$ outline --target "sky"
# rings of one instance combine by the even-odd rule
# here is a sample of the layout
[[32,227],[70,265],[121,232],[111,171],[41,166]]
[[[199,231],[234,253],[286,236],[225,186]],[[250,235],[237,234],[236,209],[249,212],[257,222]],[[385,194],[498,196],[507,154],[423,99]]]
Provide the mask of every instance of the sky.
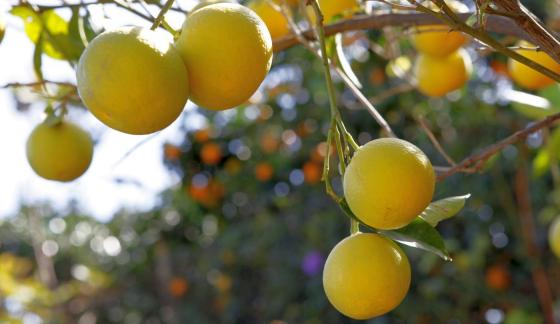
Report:
[[[17,213],[21,204],[31,204],[48,202],[61,211],[71,201],[76,201],[80,209],[102,221],[109,220],[116,211],[123,207],[133,210],[147,210],[157,202],[157,194],[168,187],[178,184],[180,179],[165,169],[162,163],[162,147],[165,142],[179,144],[184,134],[178,129],[182,122],[194,128],[201,127],[200,118],[193,106],[188,104],[182,117],[165,129],[145,142],[119,163],[122,158],[135,146],[150,136],[127,135],[110,129],[102,124],[90,114],[76,111],[70,113],[69,119],[90,132],[98,141],[91,166],[85,174],[74,182],[62,183],[44,180],[36,175],[28,164],[25,153],[26,140],[33,127],[44,119],[44,104],[33,104],[27,112],[17,112],[13,92],[8,89],[0,89],[0,218],[8,217]],[[25,35],[21,20],[15,17],[7,16],[8,29],[4,40],[0,45],[0,86],[14,82],[30,82],[35,81],[32,65],[33,45]],[[109,29],[120,25],[131,24],[149,26],[147,22],[138,19],[121,10],[109,8],[106,13],[111,19],[104,18],[101,9],[93,7],[93,18],[95,23]],[[44,77],[50,80],[75,82],[74,72],[67,63],[43,57]],[[183,18],[172,14],[170,22],[174,27],[179,28]],[[0,1],[0,12],[8,12],[10,2]],[[33,1],[43,4],[60,4],[58,0]],[[186,9],[193,5],[187,1],[179,1]],[[119,184],[114,180],[120,178],[126,179],[128,184]],[[158,15],[154,9],[153,14]]]

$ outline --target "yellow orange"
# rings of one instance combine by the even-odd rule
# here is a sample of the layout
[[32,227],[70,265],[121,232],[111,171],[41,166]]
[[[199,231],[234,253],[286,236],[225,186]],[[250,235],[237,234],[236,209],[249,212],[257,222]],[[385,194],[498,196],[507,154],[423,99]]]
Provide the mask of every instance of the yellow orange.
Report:
[[424,153],[416,146],[406,141],[394,138],[381,138],[369,142],[358,149],[354,154],[345,172],[343,181],[344,195],[351,210],[361,221],[372,227],[380,229],[394,229],[402,227],[408,224],[428,206],[432,199],[435,187],[435,175],[431,163]]
[[249,2],[248,6],[263,20],[267,27],[273,40],[286,35],[290,33],[288,21],[281,11],[277,10],[266,0],[257,0]]
[[325,264],[323,274],[323,286],[329,301],[336,309],[345,315],[354,319],[363,320],[382,315],[396,308],[402,301],[408,292],[411,280],[411,271],[409,262],[406,255],[396,243],[378,234],[366,233],[358,233],[346,238],[337,244],[330,253]]
[[420,54],[415,62],[414,71],[417,82],[418,90],[427,96],[438,97],[459,89],[463,87],[470,77],[472,69],[472,62],[467,52],[463,49],[461,49],[445,57],[436,57]]
[[217,110],[223,110],[243,104],[252,96],[264,79],[270,68],[272,60],[272,40],[265,24],[252,10],[237,4],[219,3],[206,6],[190,14],[183,25],[181,33],[175,45],[187,67],[192,101],[201,107]]
[[80,176],[88,169],[92,159],[93,153],[93,143],[89,134],[76,125],[68,122],[63,122],[53,125],[46,123],[42,123],[36,126],[31,133],[27,141],[26,152],[28,161],[33,170],[40,176],[46,179],[65,182],[74,180]]
[[150,30],[138,27],[124,27],[102,33],[90,42],[80,59],[77,69],[77,80],[79,93],[84,103],[94,116],[109,127],[130,134],[146,134],[158,131],[168,126],[181,114],[189,96],[189,87],[186,68],[179,55],[165,36]]
[[201,160],[204,164],[211,165],[215,165],[219,163],[221,161],[222,157],[222,152],[221,148],[218,144],[211,142],[203,145],[201,150],[200,152]]
[[[520,87],[530,90],[536,90],[544,88],[555,83],[555,81],[547,76],[511,58],[508,61],[508,65],[509,73],[513,81]],[[560,74],[560,64],[558,63],[543,51],[539,51],[523,49],[517,50],[517,52],[529,59],[555,72]],[[525,41],[521,41],[516,45],[526,48],[534,48],[534,45]]]

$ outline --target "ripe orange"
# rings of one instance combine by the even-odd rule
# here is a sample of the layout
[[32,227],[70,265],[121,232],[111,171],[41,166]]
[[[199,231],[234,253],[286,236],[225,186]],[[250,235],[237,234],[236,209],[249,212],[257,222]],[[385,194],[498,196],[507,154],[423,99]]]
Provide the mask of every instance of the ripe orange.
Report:
[[330,253],[325,264],[323,274],[323,286],[328,299],[335,308],[345,315],[354,319],[363,320],[382,315],[396,308],[405,297],[409,289],[411,278],[410,264],[406,255],[397,244],[385,237],[370,233],[358,233],[344,239],[336,245]]
[[308,161],[303,165],[302,169],[304,176],[304,181],[309,184],[315,184],[321,181],[322,173],[322,165],[318,163],[312,161]]
[[271,179],[274,173],[274,169],[272,165],[270,163],[266,162],[260,162],[262,163],[258,163],[255,167],[255,176],[259,181],[263,181],[263,182],[267,181]]
[[281,11],[277,10],[268,2],[270,0],[254,0],[249,3],[248,7],[255,11],[256,14],[263,20],[267,27],[273,40],[291,33],[290,32],[288,21],[284,15]]
[[372,227],[382,229],[394,229],[402,227],[408,224],[424,210],[431,202],[435,187],[435,174],[429,159],[418,147],[404,140],[393,138],[381,138],[369,142],[358,149],[354,154],[345,172],[343,181],[344,195],[351,210],[361,221]]
[[[511,77],[516,84],[521,87],[530,90],[536,90],[544,88],[555,83],[555,81],[547,76],[517,61],[510,58],[508,61],[508,66]],[[560,72],[560,64],[543,51],[527,50],[521,49],[516,51],[520,54],[559,74]],[[525,41],[520,41],[517,46],[529,48],[535,47],[534,45]]]
[[210,136],[210,129],[206,128],[202,128],[204,129],[197,130],[194,134],[193,136],[195,141],[201,143],[206,141],[209,140]]
[[420,54],[415,63],[414,70],[418,85],[418,90],[428,96],[438,97],[446,94],[452,91],[462,88],[469,79],[472,69],[472,65],[471,60],[468,54],[463,48],[445,57],[436,57]]
[[207,165],[215,165],[219,163],[221,161],[222,157],[222,152],[221,148],[218,144],[211,142],[207,143],[205,143],[202,147],[200,153],[202,163],[206,164]]
[[171,295],[176,298],[184,296],[187,293],[189,285],[186,279],[179,277],[175,277],[170,281],[169,286],[168,288]]
[[443,25],[426,25],[416,27],[417,32],[413,37],[413,43],[416,49],[423,54],[441,57],[449,55],[459,49],[467,40],[466,36],[461,32],[455,31],[451,31],[449,26]]
[[[467,40],[466,35],[458,31],[452,31],[450,27],[446,25],[426,25],[416,27],[417,33],[413,34],[412,41],[416,49],[420,52],[427,55],[443,57],[452,53],[459,49]],[[469,10],[467,6],[458,1],[446,1],[449,7],[456,13],[465,13]],[[440,11],[434,3],[428,1],[427,5],[433,10]]]
[[104,32],[90,42],[80,59],[76,72],[79,94],[84,103],[94,116],[111,128],[130,134],[149,134],[165,128],[175,120],[183,110],[189,96],[189,86],[186,68],[179,54],[164,35],[148,29],[137,27],[123,27],[113,30]]
[[210,179],[205,186],[196,186],[192,184],[188,187],[188,192],[191,197],[196,201],[202,205],[207,208],[212,208],[216,207],[225,194],[225,190],[222,184],[216,180]]
[[[318,0],[319,6],[323,15],[325,25],[338,17],[347,18],[351,16],[360,10],[360,6],[358,0]],[[314,25],[316,21],[314,9],[308,6],[307,9],[311,20]]]
[[497,74],[499,74],[508,78],[511,78],[511,75],[509,73],[507,64],[498,60],[492,60],[489,64],[492,70]]
[[164,145],[164,159],[170,161],[176,161],[180,158],[181,154],[182,153],[180,148],[174,145],[167,143],[165,144]]
[[187,68],[191,95],[190,99],[196,104],[205,108],[216,110],[222,110],[235,107],[244,103],[252,96],[264,79],[270,68],[272,60],[272,40],[265,24],[255,12],[239,4],[223,3],[218,3],[203,7],[190,14],[183,25],[181,33],[175,45]]
[[93,153],[93,143],[88,133],[73,123],[64,121],[54,125],[50,125],[45,122],[36,126],[31,133],[27,141],[26,148],[26,152],[28,161],[33,170],[40,176],[46,179],[65,182],[74,180],[79,177],[88,169],[92,159]]
[[548,235],[548,240],[549,246],[553,254],[558,258],[560,258],[560,217],[556,217],[550,225]]
[[496,264],[487,268],[485,276],[485,280],[488,287],[492,289],[500,291],[505,290],[510,287],[511,281],[511,277],[510,273],[504,265]]

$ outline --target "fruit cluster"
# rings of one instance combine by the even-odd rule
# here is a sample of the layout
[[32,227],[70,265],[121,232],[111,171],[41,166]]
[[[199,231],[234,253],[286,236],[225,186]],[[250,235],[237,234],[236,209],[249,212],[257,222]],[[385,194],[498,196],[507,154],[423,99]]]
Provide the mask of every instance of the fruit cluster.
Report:
[[[397,229],[406,226],[424,210],[431,202],[435,187],[435,175],[430,161],[420,149],[406,141],[393,138],[382,138],[371,141],[362,146],[356,151],[347,168],[343,180],[344,196],[351,210],[361,223],[379,230]],[[357,319],[366,319],[384,314],[397,307],[407,294],[411,279],[411,271],[407,256],[392,240],[378,234],[357,232],[337,244],[331,252],[326,262],[323,275],[323,283],[326,294],[332,305],[345,315]]]
[[[170,42],[168,36],[149,29],[137,27],[123,27],[100,34],[87,47],[81,57],[77,69],[77,81],[80,97],[91,113],[107,126],[127,134],[149,134],[165,128],[178,118],[189,99],[199,106],[214,110],[222,110],[235,107],[247,101],[257,89],[269,71],[272,60],[272,40],[265,24],[253,11],[241,5],[230,3],[217,3],[200,7],[189,14],[175,43]],[[27,144],[28,160],[37,174],[49,180],[70,181],[78,177],[86,171],[92,159],[92,141],[84,131],[60,118],[51,118],[34,130]]]
[[[413,44],[419,53],[415,63],[414,69],[418,90],[427,96],[438,97],[443,96],[448,93],[462,88],[469,78],[472,70],[472,62],[467,52],[461,46],[466,43],[467,39],[465,35],[458,31],[450,31],[448,25],[425,25],[416,27],[415,33],[412,38]],[[458,13],[463,12],[467,12],[468,8],[463,4],[459,2],[449,2],[449,6]]]

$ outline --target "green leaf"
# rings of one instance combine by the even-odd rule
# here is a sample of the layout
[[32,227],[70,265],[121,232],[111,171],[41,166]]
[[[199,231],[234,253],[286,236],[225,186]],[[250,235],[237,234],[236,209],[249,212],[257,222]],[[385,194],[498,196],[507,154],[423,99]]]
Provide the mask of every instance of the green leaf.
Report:
[[466,201],[470,197],[470,193],[465,195],[450,197],[433,202],[421,213],[420,217],[434,227],[441,221],[449,218],[457,214],[464,206]]
[[533,176],[538,178],[545,174],[548,170],[550,165],[550,156],[548,151],[546,147],[544,147],[539,150],[537,154],[533,160],[532,168],[533,174]]
[[46,11],[39,15],[30,8],[20,6],[12,9],[11,12],[14,16],[20,17],[23,21],[26,34],[33,43],[37,44],[42,36],[43,48],[43,52],[47,55],[55,59],[66,60],[77,60],[84,48],[83,42],[76,42],[69,34],[69,24],[53,10]]
[[442,238],[437,230],[421,218],[419,216],[408,225],[403,228],[391,231],[380,231],[380,233],[400,243],[434,253],[446,261],[452,261],[451,257],[446,249]]
[[336,34],[335,38],[335,50],[334,54],[336,55],[337,62],[339,66],[346,75],[357,87],[361,89],[362,85],[354,72],[351,67],[350,63],[346,57],[343,51],[342,38],[342,34]]
[[467,24],[469,26],[473,27],[478,23],[479,19],[479,18],[478,14],[472,14],[465,20],[465,24]]
[[560,149],[560,129],[555,129],[550,135],[546,144],[542,147],[541,147],[536,156],[533,160],[533,175],[536,177],[540,177],[549,170],[550,164],[552,160],[558,161],[558,153]]
[[550,101],[543,97],[519,91],[513,90],[509,90],[504,92],[504,97],[510,101],[514,109],[521,114],[528,118],[537,120],[542,119],[550,115],[560,112],[560,109],[552,106]]
[[48,37],[48,47],[45,48],[45,53],[50,56],[57,59],[75,60],[79,59],[80,56],[85,47],[81,41],[77,42],[72,39],[69,34],[69,23],[64,20],[57,14],[51,10],[43,13],[42,18],[43,24],[45,28],[45,33]]
[[560,108],[560,89],[559,85],[556,83],[554,84],[539,91],[538,90],[538,95],[550,101],[551,105],[556,108]]
[[42,24],[38,16],[31,8],[27,7],[14,7],[10,12],[13,16],[19,17],[23,20],[25,33],[30,39],[33,43],[37,43],[39,39],[41,32],[42,28]]
[[68,23],[68,34],[69,38],[75,46],[81,48],[81,52],[84,50],[88,43],[87,35],[86,35],[84,27],[84,21],[83,17],[79,14],[79,8],[75,7],[72,11],[72,15],[70,20]]

